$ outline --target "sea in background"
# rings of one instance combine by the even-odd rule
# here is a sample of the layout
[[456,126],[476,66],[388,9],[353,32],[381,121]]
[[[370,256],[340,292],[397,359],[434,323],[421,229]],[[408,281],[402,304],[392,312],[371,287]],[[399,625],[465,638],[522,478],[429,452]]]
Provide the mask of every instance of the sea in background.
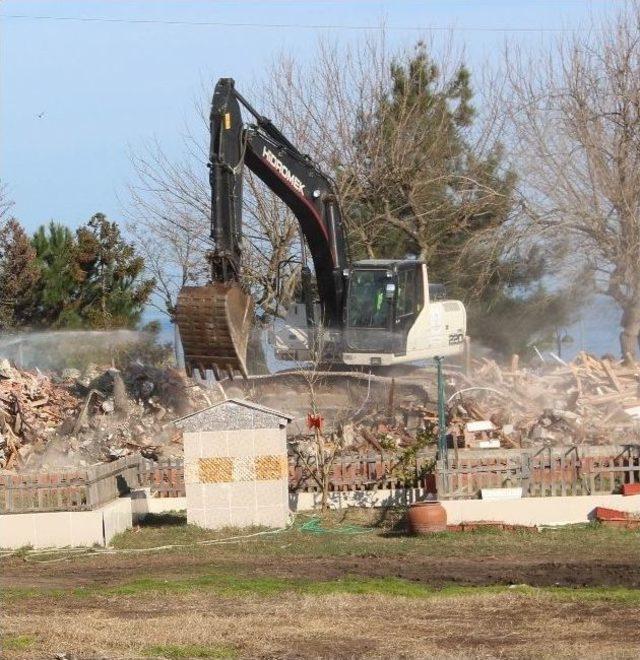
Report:
[[[619,340],[621,311],[610,298],[603,296],[595,296],[585,308],[579,320],[574,324],[566,329],[571,341],[564,344],[562,348],[562,359],[571,360],[579,351],[586,351],[599,357],[608,353],[619,357],[620,353]],[[156,320],[160,322],[161,328],[160,337],[162,341],[174,345],[174,328],[165,315],[149,310],[144,317],[145,322]],[[264,336],[264,343],[269,369],[273,371],[291,367],[291,363],[277,360],[267,343],[265,331]],[[555,348],[540,351],[544,354]]]

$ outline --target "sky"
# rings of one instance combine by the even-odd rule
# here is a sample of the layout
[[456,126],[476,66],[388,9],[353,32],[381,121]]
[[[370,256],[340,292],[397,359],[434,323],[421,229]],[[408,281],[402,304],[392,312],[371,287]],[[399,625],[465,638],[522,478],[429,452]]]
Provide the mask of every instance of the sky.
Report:
[[[473,72],[499,61],[506,38],[531,53],[566,31],[586,29],[590,14],[612,11],[620,0],[401,0],[370,2],[365,0],[213,1],[56,1],[0,0],[0,176],[15,204],[13,212],[30,232],[52,219],[76,227],[100,210],[115,221],[125,217],[128,185],[135,177],[130,156],[156,140],[170,158],[182,158],[184,136],[198,121],[195,104],[218,77],[235,77],[240,92],[260,81],[273,59],[284,52],[305,59],[312,58],[317,39],[328,37],[346,44],[384,26],[391,49],[409,47],[421,39],[445,39],[451,34]],[[611,331],[603,346],[613,342]]]
[[363,0],[196,2],[48,1],[4,0],[0,5],[0,176],[15,203],[14,213],[30,231],[52,219],[77,227],[98,210],[117,220],[122,216],[127,199],[126,188],[134,176],[129,155],[141,151],[146,143],[157,140],[169,156],[181,157],[183,134],[196,123],[195,104],[206,85],[222,76],[235,77],[240,91],[261,78],[270,62],[283,51],[304,58],[312,57],[315,41],[323,34],[344,42],[361,38],[367,27],[375,30],[384,22],[391,47],[409,46],[422,37],[444,35],[440,30],[452,29],[454,37],[464,48],[471,68],[498,57],[506,36],[531,49],[556,35],[553,30],[579,28],[591,10],[599,11],[609,3],[580,0],[472,0],[367,2]]

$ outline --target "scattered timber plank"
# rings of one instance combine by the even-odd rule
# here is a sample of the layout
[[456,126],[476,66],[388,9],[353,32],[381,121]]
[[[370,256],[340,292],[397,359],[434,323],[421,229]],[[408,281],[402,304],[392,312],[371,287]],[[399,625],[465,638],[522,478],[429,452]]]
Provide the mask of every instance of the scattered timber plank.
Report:
[[601,363],[603,368],[610,380],[613,385],[618,392],[622,392],[623,390],[622,386],[616,374],[613,369],[609,360],[602,360]]

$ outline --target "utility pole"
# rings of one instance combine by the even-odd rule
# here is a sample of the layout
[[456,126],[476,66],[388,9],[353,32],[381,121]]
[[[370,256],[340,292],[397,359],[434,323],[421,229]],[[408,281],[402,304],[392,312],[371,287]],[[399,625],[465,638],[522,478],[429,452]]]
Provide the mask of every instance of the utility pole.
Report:
[[446,470],[448,467],[448,456],[446,426],[445,403],[445,387],[442,367],[443,357],[438,355],[435,359],[437,371],[437,384],[438,424],[438,460],[442,461],[443,466]]

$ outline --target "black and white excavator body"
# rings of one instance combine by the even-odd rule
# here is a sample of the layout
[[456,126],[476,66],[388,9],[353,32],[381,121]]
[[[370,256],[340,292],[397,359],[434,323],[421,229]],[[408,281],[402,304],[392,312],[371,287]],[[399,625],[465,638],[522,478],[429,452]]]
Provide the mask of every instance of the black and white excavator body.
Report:
[[[242,194],[244,165],[285,203],[297,219],[314,266],[317,299],[313,301],[308,276],[303,279],[303,302],[291,304],[285,319],[271,335],[278,356],[302,360],[310,357],[312,339],[322,327],[336,358],[349,365],[387,365],[461,352],[466,330],[466,314],[461,301],[430,299],[426,264],[416,260],[369,260],[350,263],[343,221],[333,182],[311,158],[301,153],[268,119],[260,115],[236,90],[233,79],[219,79],[213,96],[210,119],[211,236],[215,249],[210,253],[211,283],[201,287],[184,287],[178,296],[177,319],[188,369],[248,373],[246,362],[247,345],[255,314],[252,297],[242,287]],[[253,116],[252,124],[243,122],[241,106]]]

